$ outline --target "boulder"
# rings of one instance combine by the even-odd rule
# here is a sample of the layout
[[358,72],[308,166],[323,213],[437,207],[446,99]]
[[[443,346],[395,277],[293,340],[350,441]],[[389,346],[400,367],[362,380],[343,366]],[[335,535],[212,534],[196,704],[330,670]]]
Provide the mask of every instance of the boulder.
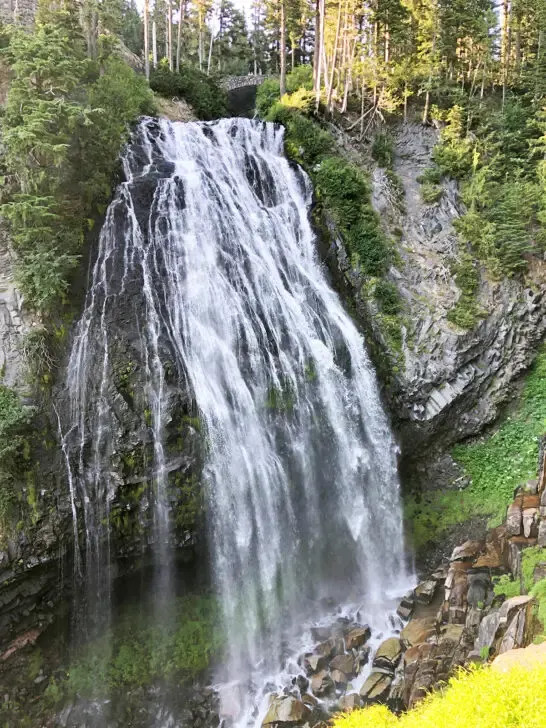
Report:
[[348,676],[343,672],[337,669],[333,669],[331,673],[331,677],[337,689],[345,690],[349,681]]
[[311,712],[307,705],[302,701],[298,700],[292,696],[280,696],[273,694],[270,699],[270,705],[266,716],[261,726],[266,726],[280,724],[293,725],[302,724]]
[[368,640],[371,634],[371,631],[368,625],[356,627],[349,631],[345,637],[345,645],[347,650],[357,649],[363,646]]
[[397,609],[397,613],[400,618],[404,620],[408,619],[411,615],[413,611],[415,602],[413,590],[412,590],[402,598],[399,605]]
[[327,667],[328,662],[327,658],[323,655],[313,653],[304,655],[303,661],[303,665],[308,675],[316,673],[323,670]]
[[506,519],[506,530],[507,536],[519,536],[522,529],[522,517],[521,508],[518,503],[513,503],[508,507]]
[[392,682],[392,676],[377,672],[372,672],[363,685],[360,691],[360,695],[365,703],[370,703],[383,702],[388,698]]
[[471,541],[469,540],[454,549],[449,562],[460,561],[473,561],[478,556],[482,549],[484,544],[480,541]]
[[333,658],[330,663],[330,670],[338,670],[344,673],[349,676],[355,675],[355,662],[354,658],[352,654],[342,654],[344,655],[339,655]]
[[330,675],[326,670],[324,670],[314,675],[311,679],[311,687],[313,694],[317,697],[324,697],[333,693],[335,689],[334,683]]
[[411,619],[401,632],[400,636],[402,641],[407,647],[411,647],[425,641],[436,632],[436,619],[433,615],[428,617]]
[[374,657],[372,666],[375,668],[384,668],[393,672],[399,663],[401,659],[403,651],[403,646],[401,640],[395,636],[384,641],[378,648]]
[[537,544],[540,546],[546,546],[546,518],[543,518],[540,522],[538,530]]
[[538,535],[536,533],[536,525],[538,522],[538,508],[527,508],[522,511],[522,523],[524,536],[527,538]]
[[510,650],[496,657],[492,663],[492,669],[502,672],[506,672],[516,666],[521,666],[527,668],[532,668],[546,663],[546,641],[538,645],[532,644],[524,648]]
[[469,571],[467,576],[468,582],[468,589],[466,597],[467,603],[472,607],[479,607],[483,608],[492,589],[491,579],[488,571],[480,571],[472,569],[474,570]]
[[362,705],[362,701],[360,695],[357,693],[350,693],[340,698],[339,702],[340,710],[348,712],[354,710]]
[[427,605],[431,603],[435,593],[437,584],[437,581],[431,579],[420,583],[414,590],[415,600],[416,602]]

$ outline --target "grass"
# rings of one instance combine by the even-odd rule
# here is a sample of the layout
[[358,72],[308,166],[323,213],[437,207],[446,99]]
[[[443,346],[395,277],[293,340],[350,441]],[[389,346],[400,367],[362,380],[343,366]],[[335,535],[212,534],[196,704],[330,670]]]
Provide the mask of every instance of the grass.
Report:
[[375,706],[340,716],[333,721],[333,728],[451,728],[455,725],[459,728],[544,728],[546,712],[546,692],[539,687],[546,681],[546,663],[531,669],[517,666],[502,674],[488,667],[474,668],[468,671],[461,671],[451,679],[445,688],[430,695],[413,709],[399,716],[394,715],[385,706]]
[[493,434],[453,448],[452,455],[470,480],[470,484],[462,490],[432,491],[424,495],[418,503],[414,496],[406,498],[405,517],[413,526],[413,543],[418,548],[424,546],[427,542],[437,540],[447,529],[477,516],[488,518],[490,527],[500,523],[517,486],[536,476],[537,470],[539,439],[546,431],[546,349],[542,349],[527,377],[517,408],[505,416]]

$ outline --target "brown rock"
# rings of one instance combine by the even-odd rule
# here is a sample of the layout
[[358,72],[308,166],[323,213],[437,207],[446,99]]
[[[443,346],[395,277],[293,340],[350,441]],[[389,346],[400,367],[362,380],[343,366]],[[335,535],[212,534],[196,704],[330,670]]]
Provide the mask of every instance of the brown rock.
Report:
[[312,674],[324,670],[327,666],[328,662],[326,657],[322,655],[318,654],[306,654],[304,658],[303,664],[307,674]]
[[345,695],[340,699],[339,703],[341,710],[349,712],[361,706],[362,702],[359,693],[350,693],[352,694]]
[[473,561],[478,556],[484,545],[482,541],[466,541],[465,543],[455,548],[450,558],[450,562],[459,561]]
[[327,671],[324,670],[314,675],[311,679],[311,688],[314,695],[318,697],[326,696],[332,693],[335,687],[332,679]]
[[415,618],[409,621],[402,631],[400,636],[405,645],[411,647],[425,641],[436,632],[436,620],[434,616],[428,616],[430,617],[419,618]]
[[308,707],[312,708],[318,705],[318,700],[312,695],[308,693],[307,693],[302,696],[302,702],[308,706]]
[[386,668],[394,672],[394,670],[400,661],[403,651],[403,646],[401,640],[395,637],[392,637],[381,643],[377,650],[372,663],[374,668],[377,667]]
[[372,703],[385,701],[388,697],[392,681],[392,677],[382,673],[372,672],[363,685],[360,691],[360,695],[366,703]]
[[522,529],[522,518],[521,507],[517,503],[513,503],[508,507],[506,519],[506,530],[507,536],[519,536]]
[[486,568],[494,570],[497,570],[505,568],[505,541],[503,537],[498,539],[489,541],[486,544],[486,549],[484,554],[480,555],[474,564],[474,568]]
[[344,655],[339,655],[333,658],[330,663],[330,670],[339,670],[347,675],[351,676],[355,674],[354,667],[355,660],[352,654],[342,654]]
[[546,663],[546,641],[538,645],[533,644],[521,649],[512,649],[496,657],[492,663],[492,668],[500,672],[506,672],[516,665],[528,668],[532,668]]
[[521,505],[522,510],[530,509],[531,508],[538,509],[540,502],[540,496],[537,494],[524,494],[522,498]]
[[275,724],[293,724],[301,723],[310,715],[310,711],[307,705],[303,702],[291,696],[278,696],[274,694],[270,699],[270,705],[266,716],[262,724],[264,726]]
[[434,596],[436,590],[437,582],[432,579],[420,583],[414,590],[415,598],[416,601],[423,604],[430,604]]
[[347,675],[343,672],[339,670],[335,669],[331,671],[331,677],[336,687],[339,688],[345,689],[347,685],[349,680]]
[[364,625],[365,626],[352,628],[345,637],[345,645],[347,650],[357,649],[364,645],[368,640],[371,634],[370,626]]
[[535,526],[538,521],[538,508],[527,508],[522,511],[522,523],[524,536],[527,538],[537,535],[537,530]]
[[428,658],[431,652],[432,646],[429,642],[425,642],[411,647],[404,653],[404,663],[406,668],[414,663],[422,662]]

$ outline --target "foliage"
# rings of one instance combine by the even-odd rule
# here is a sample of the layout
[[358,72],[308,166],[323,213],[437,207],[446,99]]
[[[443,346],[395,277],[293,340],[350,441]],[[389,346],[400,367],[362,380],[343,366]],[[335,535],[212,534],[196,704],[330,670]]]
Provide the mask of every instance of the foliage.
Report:
[[504,574],[494,579],[494,593],[498,596],[503,595],[506,599],[520,595],[521,587],[519,580],[514,580],[508,575]]
[[433,204],[438,202],[442,198],[444,191],[442,187],[438,184],[434,184],[428,181],[424,181],[421,185],[421,196],[424,203],[429,204]]
[[379,166],[388,169],[392,168],[394,155],[393,142],[392,138],[387,133],[379,133],[374,138],[372,146],[372,156]]
[[379,279],[376,284],[374,290],[374,296],[382,312],[389,315],[395,315],[400,313],[401,307],[400,295],[395,284],[390,281],[383,279]]
[[22,404],[18,395],[15,391],[3,385],[0,385],[0,524],[3,524],[8,514],[13,499],[13,479],[22,469],[24,463],[28,456],[28,442],[26,438],[27,431],[34,413],[34,409]]
[[6,54],[13,71],[2,127],[9,196],[3,198],[2,213],[10,224],[12,244],[17,255],[16,279],[29,305],[46,314],[55,311],[58,303],[65,301],[72,273],[78,264],[85,231],[89,228],[90,220],[108,199],[120,149],[127,136],[128,124],[144,111],[150,111],[151,95],[144,82],[118,57],[103,57],[100,66],[88,58],[73,7],[41,13],[33,33],[17,28],[12,29]]
[[184,98],[193,108],[196,114],[200,119],[209,120],[225,116],[226,112],[227,95],[225,91],[219,87],[215,80],[195,67],[183,64],[178,72],[170,71],[167,65],[163,63],[150,74],[150,87],[160,95],[168,98],[177,97]]
[[543,630],[546,630],[546,577],[545,579],[539,580],[532,588],[529,593],[537,602],[537,616],[542,625]]
[[221,648],[222,639],[218,626],[220,616],[217,602],[210,596],[189,595],[178,599],[168,606],[168,611],[158,620],[156,615],[147,615],[139,611],[128,613],[113,630],[106,633],[84,648],[69,669],[66,681],[53,686],[51,700],[56,702],[61,694],[65,697],[98,697],[112,692],[151,684],[157,680],[191,680],[204,671]]
[[525,592],[529,593],[533,587],[534,581],[534,573],[536,566],[543,563],[546,564],[546,549],[539,546],[534,546],[523,550],[522,554],[521,567],[522,581]]
[[471,484],[461,490],[456,489],[429,492],[419,498],[407,496],[405,506],[405,516],[413,532],[413,541],[416,546],[421,546],[436,539],[450,527],[476,517],[489,517],[491,526],[501,522],[516,487],[536,476],[539,439],[546,429],[546,353],[544,349],[538,356],[526,379],[524,388],[516,409],[507,412],[494,432],[473,442],[457,445],[453,450],[453,457],[462,467]]
[[276,79],[266,79],[262,84],[258,86],[256,96],[256,108],[257,112],[261,117],[265,117],[273,106],[275,104],[280,100],[280,82]]
[[286,88],[288,93],[293,93],[300,89],[303,89],[307,91],[312,91],[313,87],[313,70],[311,65],[299,65],[286,76]]
[[452,272],[460,292],[456,305],[449,312],[446,319],[464,329],[470,329],[475,325],[478,314],[478,310],[476,296],[479,286],[479,273],[475,264],[471,256],[467,253],[463,253],[460,257],[459,261],[452,265]]
[[457,728],[542,728],[546,711],[546,693],[538,688],[546,678],[546,664],[541,664],[530,669],[516,666],[504,673],[487,666],[473,668],[467,671],[461,670],[450,679],[446,687],[427,696],[423,701],[409,711],[398,716],[392,713],[385,706],[375,706],[340,716],[334,719],[332,728],[452,728],[455,715]]

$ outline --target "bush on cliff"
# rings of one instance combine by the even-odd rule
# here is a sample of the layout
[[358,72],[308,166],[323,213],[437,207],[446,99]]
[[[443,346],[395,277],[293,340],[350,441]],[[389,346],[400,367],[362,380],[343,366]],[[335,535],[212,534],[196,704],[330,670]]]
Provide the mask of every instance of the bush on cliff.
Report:
[[102,211],[110,195],[119,152],[128,134],[128,126],[140,113],[149,113],[153,108],[153,97],[144,79],[136,75],[112,49],[95,62],[88,58],[74,8],[68,8],[39,13],[33,32],[17,27],[10,30],[10,44],[4,53],[13,73],[2,123],[4,182],[1,212],[10,225],[11,241],[17,257],[16,277],[27,304],[44,314],[58,313],[58,304],[65,301],[72,273],[78,265],[85,232],[93,224],[93,216]]
[[162,63],[157,69],[153,70],[150,76],[150,87],[161,96],[168,98],[179,97],[187,101],[192,107],[199,118],[205,120],[211,120],[227,115],[227,93],[219,87],[215,80],[198,69],[188,65],[182,65],[179,72],[171,71],[166,64]]
[[408,712],[397,717],[384,706],[376,706],[337,717],[333,722],[333,728],[454,728],[544,728],[546,712],[546,691],[542,688],[546,680],[546,664],[530,669],[515,667],[504,674],[488,667],[462,671],[452,678],[445,688],[429,695],[423,702]]

